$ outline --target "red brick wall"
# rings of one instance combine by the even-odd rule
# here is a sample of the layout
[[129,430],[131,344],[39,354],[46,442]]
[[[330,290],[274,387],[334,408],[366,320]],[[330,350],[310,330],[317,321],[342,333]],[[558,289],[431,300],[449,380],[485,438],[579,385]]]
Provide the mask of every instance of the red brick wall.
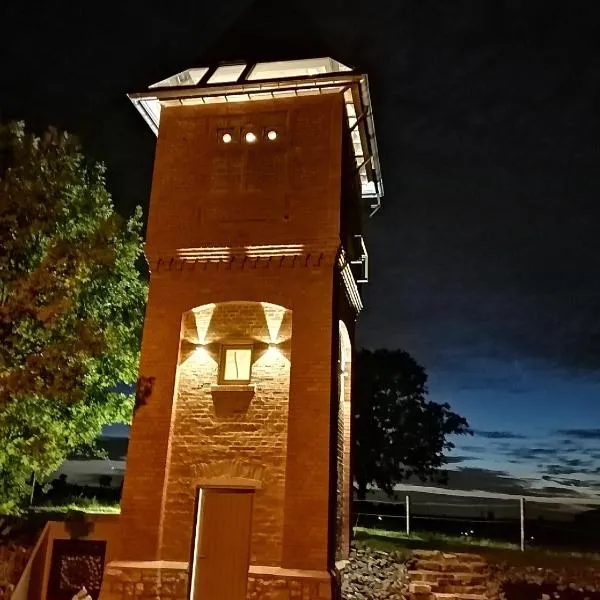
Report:
[[[326,569],[328,558],[330,404],[333,327],[338,327],[333,311],[335,257],[340,244],[339,229],[343,111],[341,94],[232,105],[163,108],[156,158],[147,237],[147,251],[152,271],[142,350],[140,376],[155,378],[152,394],[134,417],[122,503],[123,560],[186,560],[192,528],[192,464],[206,456],[211,460],[244,452],[249,458],[255,446],[265,449],[260,457],[271,484],[257,495],[257,520],[253,535],[252,558],[291,568]],[[273,303],[291,310],[294,322],[287,413],[287,450],[284,473],[273,466],[285,453],[284,433],[278,430],[286,419],[281,384],[289,376],[280,374],[257,397],[253,415],[268,418],[257,432],[249,420],[230,421],[227,426],[210,422],[206,381],[194,382],[192,376],[200,368],[184,362],[186,345],[181,344],[181,368],[178,373],[182,316],[195,307],[231,301]],[[206,262],[199,249],[212,246],[235,248],[275,244],[298,245],[301,256],[254,259],[251,251],[236,250],[236,255],[219,262]],[[252,147],[219,145],[217,133],[223,127],[262,129],[277,126],[280,136],[276,145],[262,143]],[[208,446],[197,429],[217,440],[224,453]],[[239,325],[232,317],[219,324],[221,335],[229,322],[232,336]],[[186,263],[177,259],[181,249],[193,249]],[[281,539],[282,548],[267,548],[267,538],[276,546]],[[255,322],[245,333],[254,332]],[[214,379],[214,370],[205,374]]]
[[[147,234],[148,249],[153,257],[168,255],[175,249],[214,246],[230,246],[293,244],[320,245],[327,240],[339,243],[340,213],[342,122],[343,108],[341,95],[330,95],[260,102],[163,108],[156,157]],[[219,144],[219,131],[228,127],[242,132],[251,126],[258,134],[272,126],[278,127],[279,136],[276,142],[239,143]]]

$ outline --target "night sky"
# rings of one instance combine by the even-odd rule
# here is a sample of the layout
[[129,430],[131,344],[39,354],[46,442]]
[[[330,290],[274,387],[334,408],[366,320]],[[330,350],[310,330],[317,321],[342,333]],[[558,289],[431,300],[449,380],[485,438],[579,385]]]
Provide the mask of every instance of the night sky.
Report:
[[459,440],[451,460],[452,486],[559,495],[600,494],[600,242],[597,232],[600,213],[600,55],[595,48],[596,22],[593,2],[441,2],[432,0],[351,2],[306,0],[293,15],[282,1],[253,21],[249,1],[165,3],[155,12],[148,2],[28,3],[7,1],[0,5],[0,119],[22,118],[39,130],[51,124],[79,135],[88,154],[107,163],[110,189],[120,211],[128,215],[136,204],[147,205],[155,139],[124,95],[183,69],[204,64],[203,56],[237,19],[236,42],[277,53],[278,44],[299,40],[317,54],[326,47],[334,58],[369,72],[386,194],[383,208],[368,225],[371,277],[366,293],[367,307],[360,321],[359,343],[371,347],[405,348],[429,370],[431,398],[449,403],[469,420],[477,435]]

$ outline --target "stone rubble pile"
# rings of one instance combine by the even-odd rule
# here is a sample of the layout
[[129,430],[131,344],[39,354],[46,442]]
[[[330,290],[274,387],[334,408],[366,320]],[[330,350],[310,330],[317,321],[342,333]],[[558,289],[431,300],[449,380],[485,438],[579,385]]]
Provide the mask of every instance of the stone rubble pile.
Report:
[[491,567],[490,584],[489,589],[496,592],[492,597],[502,600],[600,600],[600,567],[592,562],[584,565],[564,565],[551,568],[542,568],[531,566],[500,564]]
[[27,563],[31,551],[31,547],[11,542],[0,543],[0,600],[8,600],[11,596],[15,586],[19,578]]
[[408,598],[408,583],[406,562],[407,556],[398,551],[389,553],[375,550],[366,547],[360,548],[352,547],[348,562],[342,571],[342,600],[403,600]]

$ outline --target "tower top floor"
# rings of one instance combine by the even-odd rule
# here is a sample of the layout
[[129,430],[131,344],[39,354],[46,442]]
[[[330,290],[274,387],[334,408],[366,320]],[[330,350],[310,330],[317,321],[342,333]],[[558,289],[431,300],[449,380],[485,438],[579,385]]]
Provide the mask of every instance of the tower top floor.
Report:
[[130,99],[156,135],[160,132],[161,108],[179,106],[194,106],[224,103],[236,103],[330,94],[343,94],[348,130],[350,134],[356,169],[360,178],[361,194],[373,214],[380,208],[383,191],[383,186],[367,75],[357,72],[330,57],[308,59],[251,63],[240,62],[214,65],[209,67],[193,67],[150,85],[147,90],[129,94]]

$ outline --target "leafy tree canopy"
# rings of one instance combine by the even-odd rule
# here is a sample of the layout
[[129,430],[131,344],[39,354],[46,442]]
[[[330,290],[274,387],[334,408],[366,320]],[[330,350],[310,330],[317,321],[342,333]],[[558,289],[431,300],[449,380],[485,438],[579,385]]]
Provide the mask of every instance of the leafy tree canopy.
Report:
[[455,446],[447,437],[452,434],[462,435],[471,433],[466,419],[453,412],[448,404],[440,404],[427,399],[427,376],[424,368],[420,365],[404,350],[379,350],[373,351],[363,350],[358,353],[356,361],[356,384],[354,432],[355,442],[354,477],[360,499],[364,499],[368,485],[374,485],[392,496],[394,485],[414,475],[422,481],[444,481],[446,477],[443,467],[446,462],[444,453]]
[[129,421],[132,407],[131,395],[119,390],[136,381],[140,335],[147,287],[135,266],[142,254],[141,209],[126,222],[116,214],[106,188],[104,166],[87,161],[73,137],[50,129],[42,138],[26,131],[22,122],[0,126],[0,510],[13,510],[25,495],[33,472],[40,479],[53,473],[67,456],[91,444],[105,423]]

